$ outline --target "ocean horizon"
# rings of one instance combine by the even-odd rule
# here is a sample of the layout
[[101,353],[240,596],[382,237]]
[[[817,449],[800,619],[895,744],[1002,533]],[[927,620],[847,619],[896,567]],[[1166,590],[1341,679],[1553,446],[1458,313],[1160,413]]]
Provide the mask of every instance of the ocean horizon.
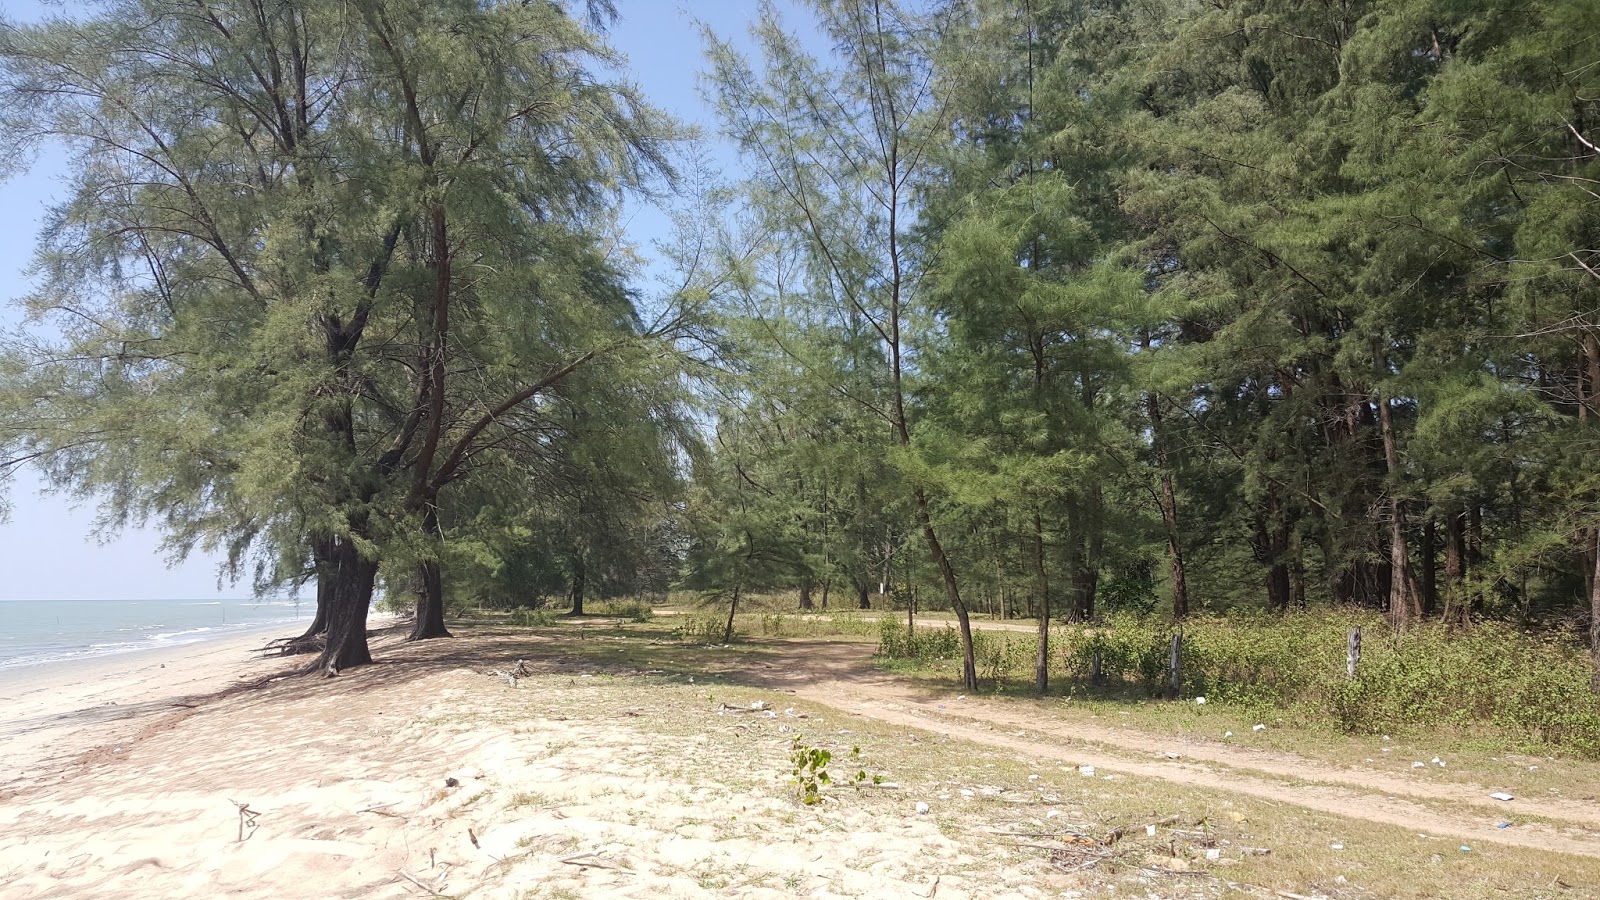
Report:
[[109,599],[40,600],[24,599],[0,600],[0,671],[46,663],[203,642],[281,624],[287,626],[303,620],[308,622],[315,610],[315,600],[210,598],[117,600]]

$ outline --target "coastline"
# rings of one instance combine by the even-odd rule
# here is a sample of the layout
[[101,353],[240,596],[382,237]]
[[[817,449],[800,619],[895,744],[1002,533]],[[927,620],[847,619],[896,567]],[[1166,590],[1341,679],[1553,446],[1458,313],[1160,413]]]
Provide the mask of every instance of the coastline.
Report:
[[0,768],[0,784],[37,774],[42,768],[113,743],[144,726],[152,716],[184,707],[186,698],[213,693],[291,668],[294,660],[262,656],[258,651],[269,640],[291,633],[294,623],[273,623],[207,640],[107,654],[88,655],[0,669],[0,740],[8,749]]

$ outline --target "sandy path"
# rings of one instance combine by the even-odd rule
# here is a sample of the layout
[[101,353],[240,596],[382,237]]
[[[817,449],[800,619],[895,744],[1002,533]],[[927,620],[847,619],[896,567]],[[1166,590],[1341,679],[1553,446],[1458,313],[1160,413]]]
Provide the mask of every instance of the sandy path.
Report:
[[[1520,799],[1504,804],[1486,796],[1495,788],[1471,785],[1413,783],[1385,774],[1336,767],[1283,752],[1247,749],[1074,722],[1043,720],[1015,704],[920,689],[873,670],[870,661],[871,647],[865,644],[794,640],[779,644],[785,663],[745,673],[752,681],[792,692],[808,700],[882,721],[919,728],[1028,755],[1097,767],[1125,774],[1226,791],[1426,833],[1474,841],[1600,857],[1600,805],[1559,800]],[[1496,827],[1507,814],[1548,819],[1550,823],[1520,823],[1512,829]]]

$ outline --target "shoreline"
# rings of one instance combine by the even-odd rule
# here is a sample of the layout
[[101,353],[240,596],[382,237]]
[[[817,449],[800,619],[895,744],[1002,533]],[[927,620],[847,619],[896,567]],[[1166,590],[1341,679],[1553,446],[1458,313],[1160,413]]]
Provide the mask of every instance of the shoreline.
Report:
[[42,770],[133,735],[156,717],[186,707],[185,698],[211,694],[290,668],[293,659],[259,654],[266,641],[290,631],[280,622],[203,641],[44,662],[0,670],[0,740],[9,748],[0,770],[0,784],[41,774]]

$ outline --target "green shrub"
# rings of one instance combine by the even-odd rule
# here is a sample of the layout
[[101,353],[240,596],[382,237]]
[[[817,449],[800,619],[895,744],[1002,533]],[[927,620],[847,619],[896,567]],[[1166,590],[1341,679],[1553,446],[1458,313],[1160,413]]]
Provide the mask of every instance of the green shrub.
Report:
[[680,640],[693,643],[721,643],[724,637],[726,621],[724,617],[712,614],[695,614],[681,617],[678,625],[674,630],[675,636]]
[[646,623],[652,621],[655,616],[654,610],[648,602],[634,598],[616,599],[588,604],[586,611],[592,615],[617,618],[636,623]]
[[[1490,622],[1459,632],[1431,622],[1396,634],[1377,613],[1335,611],[1286,615],[1248,614],[1192,618],[1183,625],[1182,695],[1207,697],[1208,701],[1303,723],[1327,722],[1348,733],[1380,733],[1408,726],[1457,727],[1490,726],[1530,746],[1553,746],[1600,759],[1600,699],[1588,689],[1589,668],[1585,649],[1567,635],[1530,633],[1514,626]],[[1165,694],[1169,684],[1171,623],[1116,614],[1098,625],[1062,625],[1052,632],[1051,674],[1057,683],[1077,681],[1070,689]],[[903,622],[884,619],[879,626],[879,657],[936,665],[960,658],[959,637],[953,627],[920,628],[909,634]],[[1033,634],[977,630],[973,639],[980,677],[996,681],[1031,680],[1037,639]],[[1364,629],[1363,655],[1357,679],[1346,677],[1346,635],[1354,624]],[[1097,651],[1104,685],[1088,686]]]
[[556,624],[555,617],[546,609],[518,608],[511,612],[508,619],[512,624],[527,627],[550,627]]

